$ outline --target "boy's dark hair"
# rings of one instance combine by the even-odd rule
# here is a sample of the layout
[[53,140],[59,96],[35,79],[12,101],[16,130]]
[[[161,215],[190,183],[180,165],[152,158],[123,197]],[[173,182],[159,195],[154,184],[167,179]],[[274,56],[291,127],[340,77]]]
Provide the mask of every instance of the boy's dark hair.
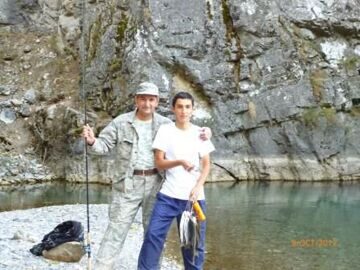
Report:
[[172,107],[175,107],[176,101],[179,99],[190,99],[193,107],[194,105],[194,100],[193,96],[190,93],[182,91],[183,92],[179,92],[173,97],[172,102]]

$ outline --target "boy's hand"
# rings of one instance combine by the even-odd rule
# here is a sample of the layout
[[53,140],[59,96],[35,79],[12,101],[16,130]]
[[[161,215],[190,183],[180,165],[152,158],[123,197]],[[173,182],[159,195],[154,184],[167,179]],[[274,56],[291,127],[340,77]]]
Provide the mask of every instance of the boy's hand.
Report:
[[193,189],[192,189],[190,193],[189,200],[193,202],[197,201],[197,199],[201,190],[202,186],[203,185],[197,184],[196,184]]
[[190,172],[195,166],[189,162],[185,160],[181,160],[180,162],[183,167],[186,171]]

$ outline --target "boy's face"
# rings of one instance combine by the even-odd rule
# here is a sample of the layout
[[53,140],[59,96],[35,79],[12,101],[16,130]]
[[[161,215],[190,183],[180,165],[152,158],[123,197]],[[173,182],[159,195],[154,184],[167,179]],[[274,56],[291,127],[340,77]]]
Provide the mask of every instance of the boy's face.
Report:
[[191,117],[193,112],[193,108],[192,101],[189,99],[179,99],[181,98],[177,99],[175,104],[173,108],[172,109],[175,115],[176,121],[176,122],[181,123],[186,123],[190,122]]

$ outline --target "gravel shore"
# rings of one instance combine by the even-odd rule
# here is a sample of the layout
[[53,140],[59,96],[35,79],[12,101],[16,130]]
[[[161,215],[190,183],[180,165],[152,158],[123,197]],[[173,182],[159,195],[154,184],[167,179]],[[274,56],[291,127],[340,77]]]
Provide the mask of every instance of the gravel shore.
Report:
[[[38,257],[30,253],[29,249],[34,245],[42,241],[43,236],[52,230],[59,224],[67,220],[76,220],[82,223],[86,231],[86,205],[66,205],[62,206],[55,206],[5,212],[0,212],[0,270],[69,270],[86,269],[87,263],[87,257],[85,254],[79,263],[73,263],[57,262],[45,259],[42,256]],[[116,264],[115,270],[136,270],[137,258],[142,242],[143,232],[140,215],[138,215],[130,230],[120,257]],[[102,237],[106,228],[108,221],[107,211],[108,205],[103,204],[101,205],[90,205],[90,211],[91,215],[90,220],[90,226],[92,261],[94,261]],[[163,258],[162,270],[179,270],[183,268],[177,262],[170,258]]]

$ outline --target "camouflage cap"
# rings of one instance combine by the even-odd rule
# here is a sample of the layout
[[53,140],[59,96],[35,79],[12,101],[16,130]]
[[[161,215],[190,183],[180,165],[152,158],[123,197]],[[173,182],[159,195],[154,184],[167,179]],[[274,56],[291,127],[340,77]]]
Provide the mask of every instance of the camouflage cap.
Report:
[[143,82],[138,86],[136,91],[136,95],[148,95],[159,96],[159,92],[158,87],[154,84],[150,82]]

